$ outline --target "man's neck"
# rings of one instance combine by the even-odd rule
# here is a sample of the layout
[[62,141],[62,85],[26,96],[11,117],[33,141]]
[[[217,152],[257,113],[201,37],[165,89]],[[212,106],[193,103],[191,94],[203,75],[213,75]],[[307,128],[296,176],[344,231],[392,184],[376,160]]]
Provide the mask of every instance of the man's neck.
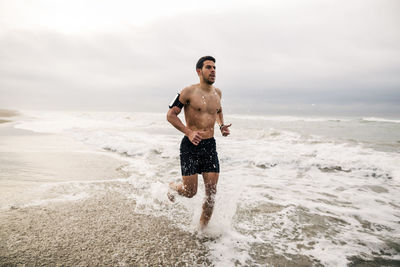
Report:
[[209,83],[203,82],[201,80],[200,85],[201,89],[206,92],[211,92],[212,88],[213,90],[213,85],[207,84]]

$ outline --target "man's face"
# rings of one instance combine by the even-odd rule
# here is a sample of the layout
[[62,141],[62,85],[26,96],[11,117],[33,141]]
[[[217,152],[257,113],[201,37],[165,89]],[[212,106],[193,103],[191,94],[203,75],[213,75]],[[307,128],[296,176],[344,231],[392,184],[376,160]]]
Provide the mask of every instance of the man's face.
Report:
[[215,82],[216,76],[216,67],[214,62],[210,60],[206,60],[205,62],[204,60],[203,66],[199,73],[200,76],[201,74],[205,82],[211,85]]

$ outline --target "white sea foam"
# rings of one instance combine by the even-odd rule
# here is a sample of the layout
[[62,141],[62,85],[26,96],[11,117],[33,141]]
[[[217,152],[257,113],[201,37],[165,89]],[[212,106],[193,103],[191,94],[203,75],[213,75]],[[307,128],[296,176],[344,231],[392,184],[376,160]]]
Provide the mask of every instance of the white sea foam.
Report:
[[381,122],[396,123],[400,123],[400,120],[390,119],[374,117],[366,117],[361,119],[364,121],[375,122]]
[[[221,167],[215,210],[208,229],[202,235],[209,239],[206,243],[211,250],[213,262],[218,266],[229,266],[238,263],[245,265],[265,265],[264,259],[274,255],[289,257],[293,255],[303,255],[319,261],[326,266],[346,266],[351,256],[371,258],[377,255],[393,259],[399,258],[396,252],[387,241],[398,242],[393,238],[400,235],[398,224],[400,216],[400,154],[396,152],[380,151],[364,145],[359,141],[345,142],[342,137],[336,139],[328,134],[332,127],[342,127],[344,132],[358,127],[359,120],[344,120],[321,118],[300,119],[295,117],[231,116],[226,115],[226,119],[232,122],[232,135],[228,138],[216,136]],[[136,212],[167,217],[180,228],[193,232],[197,230],[204,193],[204,186],[200,178],[198,194],[192,199],[178,197],[175,205],[169,202],[166,196],[169,181],[180,179],[179,144],[181,137],[165,120],[164,114],[138,113],[60,113],[28,113],[33,119],[17,124],[19,128],[43,132],[61,132],[93,146],[108,151],[129,161],[128,169],[133,175],[129,178],[121,181],[96,183],[96,190],[111,188],[117,190],[136,201]],[[92,190],[87,184],[68,184],[67,194],[79,191],[88,192]],[[314,133],[309,124],[316,130],[326,126],[326,136]],[[114,185],[122,182],[123,186]],[[303,134],[308,131],[312,134]]]
[[335,121],[350,121],[353,119],[342,117],[320,117],[288,116],[281,116],[277,115],[273,116],[259,115],[249,115],[237,114],[233,114],[229,116],[231,118],[245,120],[257,121],[261,120],[266,121],[289,122],[301,121],[308,122],[316,122]]

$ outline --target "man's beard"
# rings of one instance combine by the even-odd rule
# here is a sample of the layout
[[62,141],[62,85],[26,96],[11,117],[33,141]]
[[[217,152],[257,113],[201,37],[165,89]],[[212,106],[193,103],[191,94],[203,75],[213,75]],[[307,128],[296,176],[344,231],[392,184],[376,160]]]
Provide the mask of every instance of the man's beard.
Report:
[[211,81],[208,79],[203,75],[203,78],[206,83],[210,85],[211,85],[216,81]]

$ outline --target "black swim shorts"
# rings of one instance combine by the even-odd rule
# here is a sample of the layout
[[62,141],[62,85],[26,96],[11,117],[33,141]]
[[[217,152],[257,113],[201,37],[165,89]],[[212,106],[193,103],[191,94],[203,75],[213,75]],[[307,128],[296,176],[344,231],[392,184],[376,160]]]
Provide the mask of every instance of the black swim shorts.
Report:
[[201,140],[197,146],[190,142],[189,138],[186,135],[182,140],[180,147],[180,151],[181,169],[182,176],[187,176],[192,175],[198,173],[200,174],[204,172],[214,172],[219,173],[219,164],[218,155],[216,149],[216,143],[214,138],[205,139]]

